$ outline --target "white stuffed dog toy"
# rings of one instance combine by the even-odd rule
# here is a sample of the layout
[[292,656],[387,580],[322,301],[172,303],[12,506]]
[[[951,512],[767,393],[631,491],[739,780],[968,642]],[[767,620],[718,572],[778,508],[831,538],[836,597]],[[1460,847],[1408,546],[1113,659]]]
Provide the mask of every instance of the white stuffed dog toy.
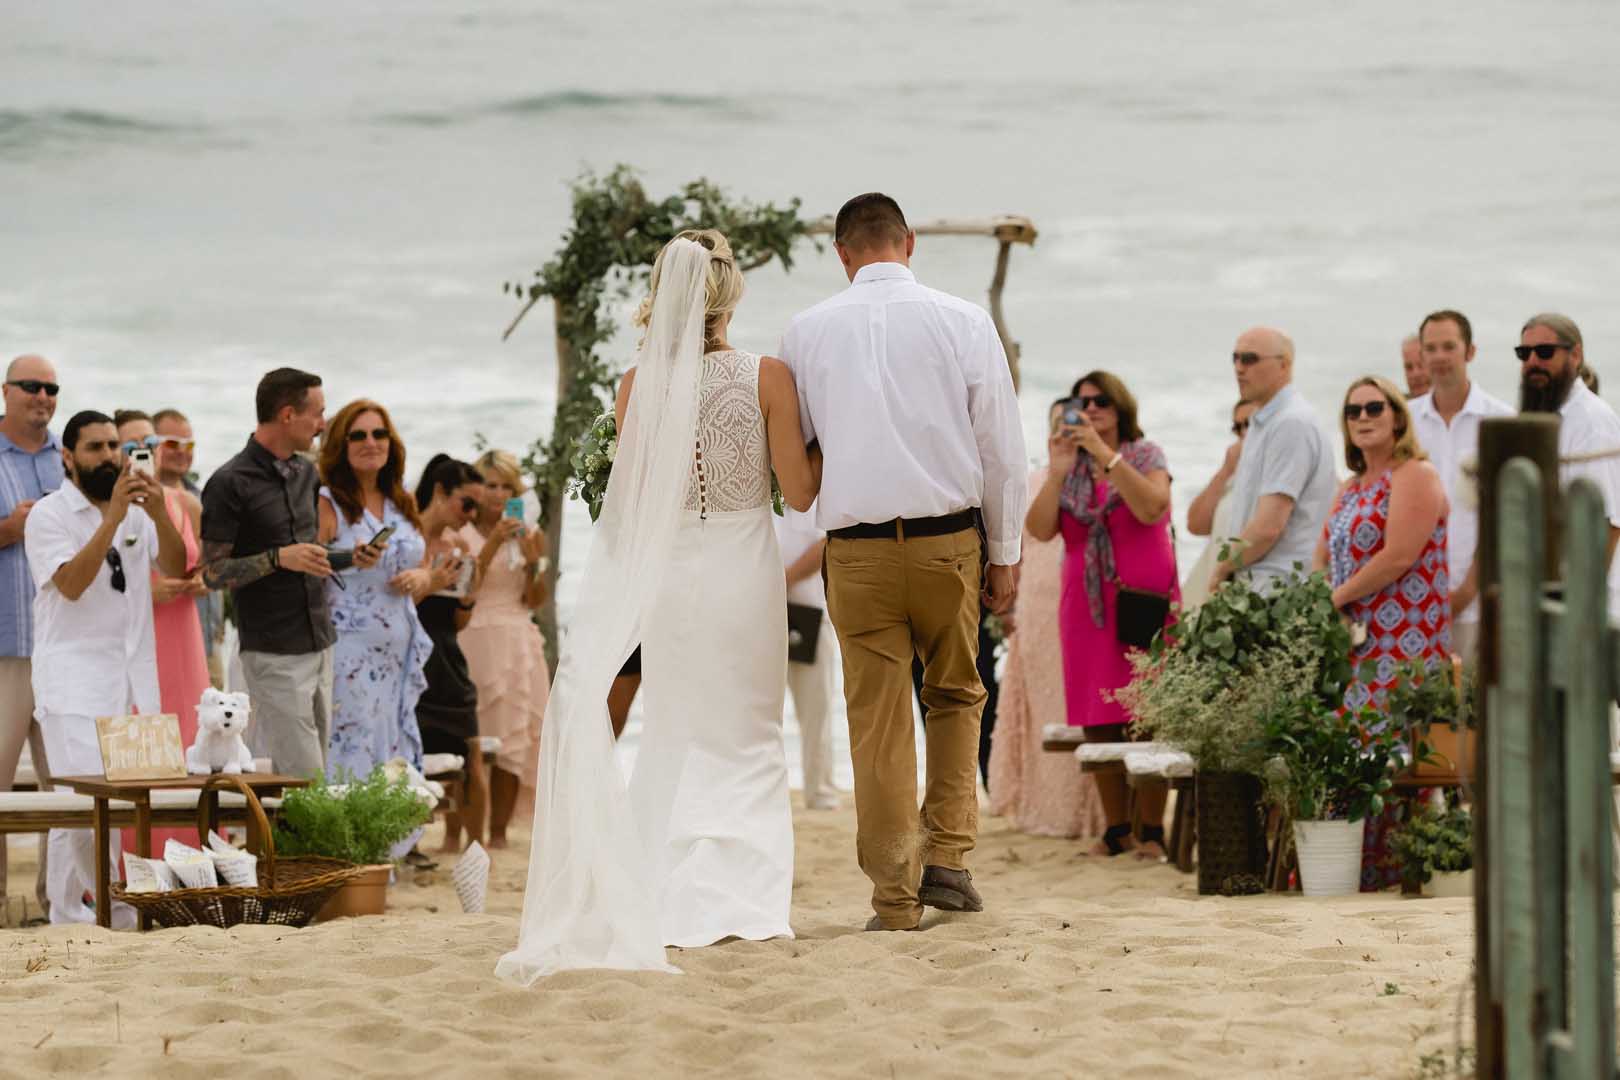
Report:
[[197,708],[198,732],[194,743],[186,752],[187,769],[190,774],[205,775],[218,771],[228,774],[239,774],[254,769],[253,757],[241,737],[249,722],[250,700],[246,693],[224,693],[209,686],[204,692]]

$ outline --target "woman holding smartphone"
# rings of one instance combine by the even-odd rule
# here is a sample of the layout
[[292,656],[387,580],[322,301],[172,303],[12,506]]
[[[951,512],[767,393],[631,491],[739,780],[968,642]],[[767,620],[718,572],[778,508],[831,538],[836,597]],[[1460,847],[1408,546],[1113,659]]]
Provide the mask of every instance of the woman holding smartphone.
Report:
[[[523,514],[524,483],[518,459],[506,450],[489,450],[474,462],[485,484],[476,519],[461,530],[461,537],[477,561],[482,582],[479,601],[459,639],[478,692],[478,734],[497,737],[502,741],[490,777],[489,848],[507,847],[507,828],[515,814],[532,812],[540,729],[548,698],[550,681],[544,639],[531,616],[548,598],[544,567],[547,540],[541,529],[524,527]],[[446,829],[455,827],[456,819],[450,818]]]
[[[336,573],[326,584],[335,629],[333,706],[327,756],[329,776],[345,769],[363,778],[378,764],[398,756],[421,768],[423,748],[415,709],[427,683],[424,671],[433,647],[418,618],[415,601],[435,589],[434,576],[423,565],[426,546],[415,499],[404,489],[405,448],[385,408],[373,401],[362,399],[346,404],[331,421],[322,440],[320,457],[319,540],[330,548]],[[364,570],[352,567],[352,551],[368,543],[384,548],[376,566]]]

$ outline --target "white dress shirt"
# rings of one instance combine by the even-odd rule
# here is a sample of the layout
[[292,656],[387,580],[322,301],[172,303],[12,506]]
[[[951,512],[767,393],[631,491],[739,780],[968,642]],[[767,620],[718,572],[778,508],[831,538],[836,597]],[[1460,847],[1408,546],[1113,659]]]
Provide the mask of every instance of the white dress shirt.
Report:
[[[1408,404],[1418,441],[1441,476],[1449,504],[1448,529],[1448,575],[1451,591],[1455,592],[1463,583],[1474,561],[1479,531],[1477,500],[1458,498],[1462,475],[1461,466],[1466,461],[1477,461],[1480,424],[1486,418],[1513,416],[1516,412],[1512,407],[1485,392],[1477,382],[1472,382],[1463,406],[1448,425],[1434,405],[1432,392],[1413,398]],[[1479,621],[1478,598],[1454,618],[1457,623],[1471,624]]]
[[[1605,451],[1620,451],[1620,415],[1576,377],[1560,413],[1559,454],[1561,459]],[[1588,462],[1561,465],[1561,483],[1567,485],[1577,478],[1583,477],[1595,483],[1602,492],[1606,516],[1611,527],[1620,527],[1620,456],[1610,456]],[[1610,614],[1620,614],[1620,558],[1610,565],[1608,577]]]
[[93,581],[76,601],[67,600],[52,581],[56,572],[87,546],[102,523],[103,513],[70,481],[37,502],[26,521],[24,541],[29,568],[37,589],[34,601],[35,633],[32,674],[37,717],[53,714],[92,717],[122,715],[134,709],[147,715],[161,712],[156,660],[150,577],[158,548],[157,529],[143,508],[131,506],[112,543],[122,562],[125,589],[121,594],[112,587],[112,569],[104,558]]
[[901,518],[938,517],[982,506],[991,564],[1012,565],[1019,561],[1027,481],[1026,454],[1016,396],[1000,339],[989,315],[975,304],[918,284],[910,269],[898,263],[875,263],[859,269],[848,289],[793,318],[784,336],[780,354],[796,379],[806,440],[819,438],[825,461],[816,524],[822,531]]

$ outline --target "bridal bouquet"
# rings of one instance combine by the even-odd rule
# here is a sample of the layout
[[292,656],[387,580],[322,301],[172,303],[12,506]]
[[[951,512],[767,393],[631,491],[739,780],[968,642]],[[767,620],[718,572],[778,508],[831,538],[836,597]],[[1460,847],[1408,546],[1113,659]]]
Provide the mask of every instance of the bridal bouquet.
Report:
[[[575,476],[568,482],[568,490],[571,497],[585,502],[593,522],[599,518],[617,448],[617,434],[615,416],[610,412],[599,416],[581,438],[571,460]],[[779,516],[784,515],[785,505],[774,471],[771,477],[771,495],[773,511]]]

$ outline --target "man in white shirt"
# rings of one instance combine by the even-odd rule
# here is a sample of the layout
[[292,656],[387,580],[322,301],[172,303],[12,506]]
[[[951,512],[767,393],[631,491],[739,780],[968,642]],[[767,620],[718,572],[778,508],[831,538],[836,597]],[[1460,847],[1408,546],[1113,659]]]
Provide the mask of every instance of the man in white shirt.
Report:
[[1478,539],[1478,512],[1473,500],[1459,498],[1463,462],[1477,459],[1480,423],[1484,418],[1513,416],[1514,408],[1490,395],[1468,377],[1468,366],[1476,356],[1470,322],[1460,311],[1440,310],[1425,317],[1418,336],[1432,382],[1432,391],[1408,402],[1418,440],[1441,475],[1449,503],[1448,532],[1448,571],[1452,619],[1452,651],[1470,662],[1476,657],[1479,627],[1478,576],[1473,566]]
[[1430,392],[1433,386],[1432,374],[1428,367],[1421,343],[1421,334],[1413,334],[1402,340],[1402,360],[1408,398],[1412,399]]
[[[815,527],[813,506],[809,512],[800,513],[789,508],[774,520],[786,578],[788,603],[806,622],[813,616],[814,631],[807,631],[791,619],[787,690],[791,696],[800,732],[804,805],[808,810],[837,809],[841,801],[832,777],[834,748],[831,709],[837,651],[833,641],[833,630],[826,616],[826,597],[821,571],[827,538]],[[814,656],[807,662],[796,658],[796,645],[801,652],[808,644],[797,641],[794,634],[814,633]]]
[[[36,711],[54,776],[95,775],[104,771],[96,728],[97,717],[160,712],[150,580],[154,564],[167,576],[180,577],[185,571],[185,544],[166,512],[162,489],[154,477],[125,468],[115,425],[106,415],[88,410],[74,415],[61,434],[68,482],[38,501],[27,519],[24,540],[29,569],[35,584],[32,678]],[[110,851],[97,854],[90,830],[50,830],[48,888],[51,923],[93,923],[94,908],[84,903],[85,892],[94,890],[96,857],[116,858],[120,834],[114,829]],[[134,912],[125,905],[114,905],[115,925],[134,926]]]
[[[857,810],[859,864],[874,884],[872,930],[918,928],[924,905],[959,911],[983,909],[964,862],[976,839],[978,741],[985,691],[975,666],[981,596],[999,614],[1013,603],[1027,481],[1026,456],[1015,393],[999,337],[988,314],[978,306],[918,284],[908,265],[916,239],[894,199],[872,192],[849,200],[836,216],[835,245],[851,288],[795,317],[784,336],[781,354],[798,383],[805,437],[819,440],[825,459],[816,524],[829,535],[825,561],[828,607],[842,649]],[[913,654],[925,663],[927,776],[919,827],[910,669]],[[982,546],[976,520],[981,509],[985,537]]]

